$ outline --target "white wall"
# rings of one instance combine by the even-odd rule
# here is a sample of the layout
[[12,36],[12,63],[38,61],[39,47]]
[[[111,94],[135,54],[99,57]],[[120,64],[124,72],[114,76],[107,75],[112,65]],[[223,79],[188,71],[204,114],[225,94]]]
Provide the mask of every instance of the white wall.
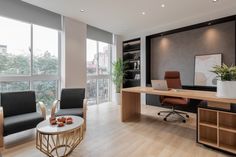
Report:
[[87,26],[86,24],[67,17],[66,18],[65,16],[63,21],[64,25],[62,36],[62,47],[61,60],[62,58],[61,65],[61,87],[64,88],[74,88],[78,87],[82,88],[86,88],[86,81],[87,77],[86,68],[86,46],[87,30]]
[[[141,64],[140,63],[141,69],[141,86],[145,87],[146,85],[146,38],[147,37],[143,36],[141,38],[141,50],[140,54],[141,52],[140,56]],[[146,104],[146,94],[141,94],[141,102],[142,104]]]

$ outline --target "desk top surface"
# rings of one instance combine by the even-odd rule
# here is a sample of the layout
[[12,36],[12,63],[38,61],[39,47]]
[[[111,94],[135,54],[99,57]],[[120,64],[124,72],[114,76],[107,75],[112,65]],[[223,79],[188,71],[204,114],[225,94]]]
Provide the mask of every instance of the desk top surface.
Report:
[[171,89],[167,91],[155,90],[151,87],[133,87],[131,88],[126,88],[122,89],[122,92],[140,93],[143,93],[155,95],[167,96],[180,97],[194,99],[204,100],[217,102],[228,103],[232,103],[236,104],[236,99],[232,99],[220,98],[216,96],[216,92],[205,91],[195,90],[176,89]]

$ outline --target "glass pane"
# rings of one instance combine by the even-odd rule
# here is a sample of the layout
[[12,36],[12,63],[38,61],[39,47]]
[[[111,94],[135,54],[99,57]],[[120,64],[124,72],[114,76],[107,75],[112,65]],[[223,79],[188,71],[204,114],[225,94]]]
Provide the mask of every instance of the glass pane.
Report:
[[25,91],[30,89],[30,85],[29,82],[25,81],[23,82],[1,82],[0,85],[0,92],[12,92],[21,91]]
[[110,74],[110,55],[111,53],[110,44],[102,42],[99,42],[99,74]]
[[90,79],[92,80],[88,80],[87,83],[87,92],[88,104],[90,105],[97,104],[97,83],[96,79]]
[[96,75],[97,73],[97,58],[98,60],[97,56],[98,58],[97,53],[97,41],[91,40],[92,39],[87,39],[87,74],[90,75]]
[[98,99],[99,103],[105,102],[109,101],[109,79],[98,79]]
[[31,38],[30,40],[31,34],[30,36],[31,29],[30,24],[28,24],[13,20],[1,17],[0,18],[0,75],[29,75],[30,73],[30,46]]
[[34,89],[36,93],[36,97],[37,101],[42,101],[46,106],[48,113],[50,113],[51,107],[52,104],[55,99],[56,101],[57,91],[57,81],[34,81],[32,84],[33,91]]
[[53,75],[58,74],[58,31],[44,27],[33,25],[33,74],[36,75],[48,75],[46,74]]

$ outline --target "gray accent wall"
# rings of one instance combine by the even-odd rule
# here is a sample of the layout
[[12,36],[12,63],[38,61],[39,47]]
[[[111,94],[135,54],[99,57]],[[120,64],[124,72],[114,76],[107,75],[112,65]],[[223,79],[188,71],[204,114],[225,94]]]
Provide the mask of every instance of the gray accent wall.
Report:
[[171,70],[175,70],[180,71],[181,75],[182,85],[194,85],[194,59],[196,55],[223,53],[223,62],[229,65],[235,64],[235,22],[226,22],[228,23],[219,24],[201,28],[195,29],[188,31],[177,33],[165,36],[155,38],[151,40],[151,79],[163,79],[165,71]]

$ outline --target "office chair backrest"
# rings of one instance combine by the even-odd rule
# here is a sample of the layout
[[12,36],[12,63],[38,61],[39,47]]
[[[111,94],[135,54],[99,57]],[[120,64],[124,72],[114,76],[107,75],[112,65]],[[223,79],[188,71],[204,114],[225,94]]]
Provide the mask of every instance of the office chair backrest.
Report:
[[6,117],[23,114],[29,113],[36,112],[36,101],[35,92],[33,91],[26,91],[22,92],[17,92],[1,93],[1,105],[3,108],[4,113],[4,117]]
[[61,95],[60,106],[61,109],[79,108],[83,108],[83,101],[85,97],[85,88],[76,88],[72,89],[62,89]]
[[164,78],[167,82],[168,88],[181,89],[182,87],[180,77],[180,73],[177,71],[167,71],[165,72],[165,76]]

